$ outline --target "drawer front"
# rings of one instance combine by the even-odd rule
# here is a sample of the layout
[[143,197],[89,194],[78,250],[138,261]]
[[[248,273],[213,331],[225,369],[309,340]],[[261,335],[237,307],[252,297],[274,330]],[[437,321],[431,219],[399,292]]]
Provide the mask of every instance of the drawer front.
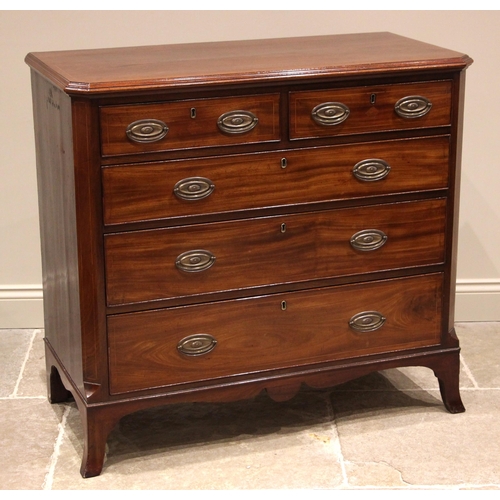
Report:
[[105,236],[106,278],[107,299],[109,306],[248,288],[268,285],[303,281],[406,267],[442,263],[444,258],[445,199],[432,200],[282,216],[114,234]]
[[451,80],[408,84],[400,84],[300,92],[291,92],[289,96],[290,106],[290,139],[327,137],[350,134],[444,126],[451,125]]
[[116,394],[176,384],[201,381],[267,370],[292,367],[379,353],[439,344],[442,294],[442,276],[432,275],[274,295],[263,297],[113,316],[108,317],[108,331],[111,393]]
[[103,168],[104,214],[105,225],[206,214],[227,213],[232,211],[364,197],[396,193],[446,188],[448,183],[449,147],[449,136],[431,138],[412,139],[278,152],[119,166]]
[[102,140],[102,154],[106,156],[218,146],[275,141],[280,140],[279,119],[279,94],[267,94],[263,95],[223,98],[177,101],[138,105],[108,106],[100,108],[100,117]]

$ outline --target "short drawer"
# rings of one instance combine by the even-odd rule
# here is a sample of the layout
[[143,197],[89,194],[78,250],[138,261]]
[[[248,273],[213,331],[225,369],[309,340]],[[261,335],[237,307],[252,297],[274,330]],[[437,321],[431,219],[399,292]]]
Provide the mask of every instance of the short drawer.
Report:
[[290,106],[290,139],[297,139],[327,137],[363,133],[445,126],[451,124],[451,81],[433,81],[420,83],[369,86],[301,92],[291,92],[289,96]]
[[106,281],[108,305],[125,304],[265,286],[407,267],[442,263],[444,259],[444,244],[446,203],[444,199],[432,200],[317,212],[159,229],[110,234],[105,237]]
[[116,394],[178,384],[201,381],[292,367],[439,344],[442,301],[442,275],[434,274],[420,277],[400,279],[282,294],[108,317],[108,335],[111,393]]
[[267,153],[128,165],[108,166],[102,172],[104,198],[104,221],[106,225],[207,214],[221,214],[235,211],[375,196],[380,195],[447,188],[448,182],[449,154],[449,135],[431,138],[412,139]]
[[105,106],[100,109],[100,118],[102,142],[102,154],[106,156],[196,148],[276,141],[280,140],[279,115],[279,93],[261,95],[221,98],[175,101],[146,104],[115,106]]

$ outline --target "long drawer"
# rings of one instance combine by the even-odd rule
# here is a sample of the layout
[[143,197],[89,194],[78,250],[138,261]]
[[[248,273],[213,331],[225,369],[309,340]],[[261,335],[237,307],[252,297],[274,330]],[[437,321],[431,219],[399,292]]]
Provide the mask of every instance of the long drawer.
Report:
[[285,368],[386,352],[434,345],[439,343],[442,300],[442,274],[434,274],[417,277],[272,295],[263,297],[113,316],[108,317],[108,332],[111,393],[116,394],[158,387],[246,374],[256,371]]
[[287,151],[141,164],[109,166],[102,169],[103,184],[104,222],[109,225],[147,220],[163,219],[204,214],[227,213],[240,210],[320,202],[341,199],[446,188],[448,181],[449,149],[449,135],[430,138],[412,139]]
[[445,126],[451,124],[451,81],[434,81],[418,83],[353,87],[342,89],[332,89],[291,92],[289,97],[290,103],[290,139],[298,139],[320,137],[331,137],[341,135],[428,127]]
[[119,106],[103,106],[100,111],[102,154],[106,156],[217,146],[276,141],[280,139],[279,115],[279,94],[267,94],[263,95],[190,100]]
[[110,234],[105,236],[106,286],[108,305],[118,305],[285,283],[298,282],[338,276],[440,263],[444,262],[444,244],[446,199],[433,200],[379,205],[357,208],[312,212],[303,214],[271,217]]

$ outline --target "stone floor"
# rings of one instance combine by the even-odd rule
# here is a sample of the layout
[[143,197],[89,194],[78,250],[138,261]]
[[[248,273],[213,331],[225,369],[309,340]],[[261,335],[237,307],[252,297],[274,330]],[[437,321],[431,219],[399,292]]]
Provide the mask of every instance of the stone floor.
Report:
[[82,448],[82,426],[74,403],[50,405],[46,399],[42,338],[42,330],[0,330],[0,490],[231,490],[280,489],[317,491],[373,489],[398,490],[500,490],[500,323],[462,323],[456,326],[462,347],[461,396],[467,409],[464,414],[450,415],[441,404],[437,381],[427,368],[396,369],[373,374],[328,391],[304,391],[286,403],[275,403],[263,395],[251,401],[226,404],[185,404],[144,411],[123,418],[108,440],[108,452],[102,476],[82,480],[79,471]]

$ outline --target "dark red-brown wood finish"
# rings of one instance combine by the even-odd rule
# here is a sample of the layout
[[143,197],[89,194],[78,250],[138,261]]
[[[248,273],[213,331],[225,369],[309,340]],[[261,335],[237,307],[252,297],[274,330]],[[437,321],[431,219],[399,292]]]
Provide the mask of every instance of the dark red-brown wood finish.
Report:
[[55,404],[73,395],[81,414],[85,437],[81,474],[88,478],[102,471],[107,436],[121,417],[134,411],[168,403],[195,401],[222,402],[252,397],[265,390],[276,401],[292,398],[303,384],[323,389],[381,369],[420,365],[435,371],[445,407],[452,413],[464,411],[459,392],[459,344],[453,328],[459,185],[465,70],[473,61],[466,55],[388,33],[365,34],[39,53],[27,54],[32,77],[44,286],[45,336],[49,400]]

